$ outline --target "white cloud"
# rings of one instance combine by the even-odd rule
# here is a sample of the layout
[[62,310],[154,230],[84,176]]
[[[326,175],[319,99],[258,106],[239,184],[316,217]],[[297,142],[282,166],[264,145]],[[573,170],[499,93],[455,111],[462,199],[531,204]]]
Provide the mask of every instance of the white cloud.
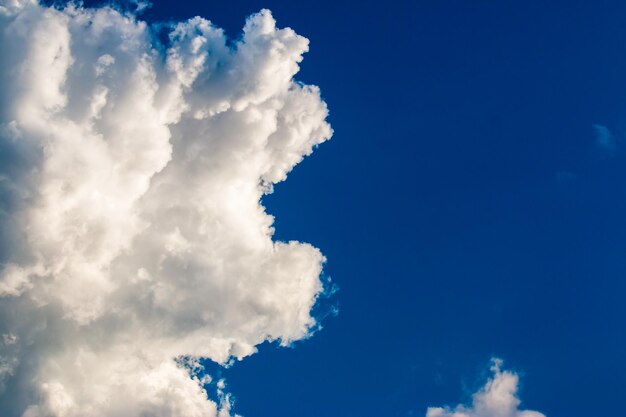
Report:
[[3,61],[0,70],[0,258],[4,266],[0,278],[0,415],[32,417],[197,417],[230,415],[229,397],[218,384],[218,402],[209,400],[200,380],[190,369],[199,365],[193,358],[204,357],[222,363],[252,355],[263,341],[278,340],[284,345],[307,336],[315,322],[310,311],[322,289],[320,275],[324,259],[318,249],[301,242],[273,242],[273,217],[267,214],[259,200],[318,144],[331,137],[326,108],[317,88],[292,81],[309,41],[289,29],[277,29],[269,11],[264,10],[248,19],[242,39],[229,48],[223,31],[198,16],[173,26],[166,49],[157,45],[147,24],[109,8],[87,9],[70,5],[62,11],[42,6],[33,0],[0,0],[0,40]]
[[545,417],[545,415],[539,412],[526,410],[519,410],[520,401],[517,396],[519,379],[518,375],[512,372],[501,369],[502,361],[498,359],[493,359],[491,370],[494,374],[479,391],[473,394],[471,406],[458,405],[453,409],[447,407],[443,408],[439,407],[431,407],[427,409],[426,417]]

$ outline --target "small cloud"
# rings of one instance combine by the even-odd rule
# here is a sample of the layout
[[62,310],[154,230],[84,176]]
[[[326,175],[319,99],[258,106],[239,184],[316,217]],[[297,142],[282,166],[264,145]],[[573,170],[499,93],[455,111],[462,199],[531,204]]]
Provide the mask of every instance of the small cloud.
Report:
[[595,137],[595,146],[599,149],[607,153],[612,156],[617,149],[617,142],[615,137],[610,130],[610,129],[603,125],[598,124],[594,124],[593,126]]
[[545,415],[539,412],[527,410],[519,410],[518,408],[521,402],[517,396],[519,377],[517,374],[510,371],[502,370],[502,360],[494,358],[492,362],[491,370],[493,375],[479,391],[472,395],[472,406],[458,405],[454,408],[446,407],[428,407],[426,417],[545,417]]

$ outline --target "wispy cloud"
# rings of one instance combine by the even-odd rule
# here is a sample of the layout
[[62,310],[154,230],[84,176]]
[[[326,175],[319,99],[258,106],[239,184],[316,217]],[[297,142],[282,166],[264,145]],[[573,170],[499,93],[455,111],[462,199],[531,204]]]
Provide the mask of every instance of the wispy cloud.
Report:
[[229,397],[219,385],[217,399],[209,400],[195,358],[202,357],[225,363],[253,354],[260,343],[273,339],[285,344],[306,337],[316,323],[310,312],[323,288],[320,278],[324,258],[318,249],[301,242],[273,242],[273,219],[260,203],[261,197],[319,144],[331,137],[326,108],[316,87],[302,85],[292,80],[309,42],[290,29],[278,29],[269,11],[264,10],[247,19],[241,39],[232,48],[221,30],[199,16],[172,26],[166,51],[155,45],[148,24],[109,8],[86,9],[72,4],[61,10],[41,6],[33,0],[0,1],[0,41],[4,55],[0,71],[0,147],[13,163],[0,165],[2,201],[11,201],[1,212],[3,270],[0,275],[0,397],[0,416],[38,417],[229,416]]
[[615,137],[608,127],[598,124],[594,124],[593,126],[595,137],[595,144],[597,148],[607,153],[612,156],[616,152],[617,148],[617,141]]

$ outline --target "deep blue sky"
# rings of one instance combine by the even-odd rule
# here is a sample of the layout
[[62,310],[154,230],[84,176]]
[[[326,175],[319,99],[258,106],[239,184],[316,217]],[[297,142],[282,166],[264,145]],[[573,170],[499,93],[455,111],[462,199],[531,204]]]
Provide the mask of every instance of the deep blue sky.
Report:
[[[540,411],[551,417],[623,416],[626,374],[626,1],[613,1],[386,1],[321,0],[306,2],[271,0],[189,2],[156,0],[145,18],[156,20],[205,16],[236,38],[246,16],[263,8],[271,9],[280,26],[289,26],[311,40],[311,52],[306,54],[298,80],[319,85],[328,104],[335,136],[303,163],[264,202],[276,219],[277,239],[311,242],[328,257],[326,271],[342,289],[334,297],[341,314],[324,320],[324,330],[292,349],[263,346],[260,353],[222,372],[237,399],[236,411],[247,417],[423,416],[427,406],[458,404],[483,383],[489,358],[496,355],[522,376],[522,407]],[[613,133],[614,151],[597,145],[594,124],[604,125]]]

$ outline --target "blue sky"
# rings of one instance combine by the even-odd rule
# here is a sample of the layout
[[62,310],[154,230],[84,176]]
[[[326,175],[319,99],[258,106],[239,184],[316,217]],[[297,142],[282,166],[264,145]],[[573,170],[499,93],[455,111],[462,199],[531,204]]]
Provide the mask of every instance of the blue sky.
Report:
[[626,3],[619,1],[436,1],[351,2],[344,0],[305,2],[274,0],[183,2],[158,0],[140,16],[150,22],[179,21],[198,15],[206,18],[238,40],[246,17],[264,8],[270,9],[279,27],[290,27],[311,41],[296,80],[320,87],[335,135],[316,149],[261,201],[275,218],[275,240],[309,242],[327,257],[324,272],[340,289],[315,310],[324,315],[337,306],[339,313],[322,318],[322,330],[288,348],[265,342],[258,353],[226,369],[208,364],[209,372],[224,377],[234,400],[234,411],[246,417],[325,417],[424,416],[428,407],[471,403],[471,395],[484,385],[492,357],[520,376],[521,409],[537,410],[549,417],[626,416],[622,405],[626,383],[626,186]]
[[[328,104],[335,136],[292,172],[264,202],[275,217],[278,239],[301,239],[320,247],[328,259],[325,270],[342,289],[334,297],[341,314],[325,320],[323,331],[291,350],[263,346],[260,353],[223,372],[237,399],[236,409],[246,416],[422,416],[427,406],[465,402],[482,382],[489,358],[496,355],[521,374],[523,406],[554,416],[621,415],[623,390],[626,385],[625,291],[626,253],[625,131],[626,106],[626,5],[622,2],[373,2],[321,1],[308,3],[265,0],[179,4],[157,0],[147,16],[178,18],[201,14],[235,35],[241,25],[241,17],[267,6],[281,25],[290,26],[312,41],[297,79],[319,85]],[[594,124],[607,127],[615,140],[614,153],[598,145]]]

